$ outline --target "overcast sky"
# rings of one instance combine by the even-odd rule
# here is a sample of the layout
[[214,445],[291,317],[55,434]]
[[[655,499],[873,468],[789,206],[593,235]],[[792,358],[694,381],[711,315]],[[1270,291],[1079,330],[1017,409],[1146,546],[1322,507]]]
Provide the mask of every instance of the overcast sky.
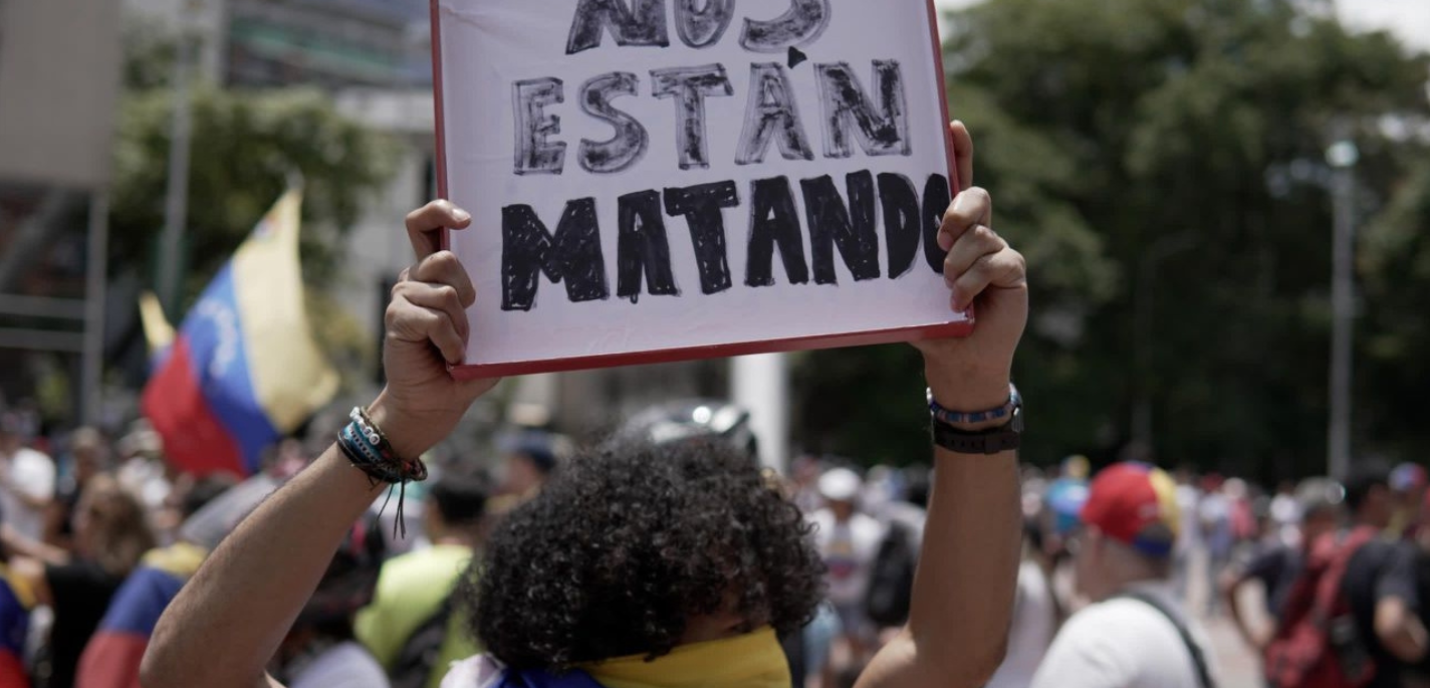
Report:
[[[1430,0],[1339,0],[1338,7],[1345,20],[1353,26],[1369,29],[1390,29],[1408,44],[1423,50],[1430,50]],[[935,0],[940,7],[953,8],[976,4],[982,0]]]

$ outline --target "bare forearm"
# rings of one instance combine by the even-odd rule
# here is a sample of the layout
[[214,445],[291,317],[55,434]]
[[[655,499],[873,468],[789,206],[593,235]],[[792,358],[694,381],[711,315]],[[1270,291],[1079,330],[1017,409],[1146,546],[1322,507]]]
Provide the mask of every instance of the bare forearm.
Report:
[[1407,663],[1416,663],[1425,657],[1427,649],[1427,631],[1418,618],[1410,612],[1406,604],[1398,598],[1388,598],[1378,603],[1375,613],[1375,630],[1383,645],[1398,658]]
[[334,447],[252,513],[213,554],[167,609],[155,630],[141,670],[145,688],[175,688],[200,685],[218,688],[248,688],[266,684],[263,669],[324,573],[345,533],[377,495],[366,476],[355,470]]
[[938,448],[936,478],[925,535],[925,545],[915,581],[909,631],[921,654],[927,652],[950,661],[940,668],[953,672],[947,685],[981,685],[998,668],[1005,648],[1014,604],[1021,543],[1021,509],[1017,457],[1013,451],[991,457],[958,455]]
[[1261,643],[1248,624],[1240,607],[1238,593],[1242,580],[1233,579],[1223,581],[1219,588],[1222,601],[1239,633],[1247,644],[1255,648],[1261,648]]

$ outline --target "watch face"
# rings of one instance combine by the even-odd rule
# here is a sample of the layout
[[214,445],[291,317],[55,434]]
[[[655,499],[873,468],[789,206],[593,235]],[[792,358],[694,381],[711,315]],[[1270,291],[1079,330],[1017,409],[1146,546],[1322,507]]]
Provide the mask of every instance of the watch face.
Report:
[[1022,405],[1019,404],[1014,407],[1012,414],[1012,419],[1009,425],[1010,430],[1021,434],[1024,430],[1024,418]]

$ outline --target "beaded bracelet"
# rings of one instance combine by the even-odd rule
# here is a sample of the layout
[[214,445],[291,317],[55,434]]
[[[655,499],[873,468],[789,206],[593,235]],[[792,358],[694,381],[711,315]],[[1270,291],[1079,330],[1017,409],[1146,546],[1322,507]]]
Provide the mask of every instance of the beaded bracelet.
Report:
[[[383,484],[399,488],[399,497],[394,535],[400,532],[405,539],[404,503],[405,499],[405,485],[409,482],[422,482],[428,477],[427,468],[420,458],[408,460],[398,457],[386,436],[371,419],[364,408],[358,407],[352,410],[349,417],[351,422],[338,433],[338,447],[352,465],[362,471],[369,479],[373,487]],[[391,497],[390,489],[379,514],[384,510]]]
[[976,424],[1009,417],[1017,406],[1021,405],[1021,398],[1015,385],[1010,384],[1010,398],[1006,404],[996,409],[981,412],[967,413],[948,410],[935,401],[932,389],[927,390],[927,399],[930,411],[934,418],[944,423],[957,425],[962,424]]

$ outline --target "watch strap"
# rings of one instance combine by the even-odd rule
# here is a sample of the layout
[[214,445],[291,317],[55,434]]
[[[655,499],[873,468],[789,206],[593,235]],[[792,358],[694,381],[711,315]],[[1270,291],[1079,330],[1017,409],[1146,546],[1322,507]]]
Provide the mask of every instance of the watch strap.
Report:
[[932,432],[935,445],[955,453],[971,455],[994,455],[1007,451],[1014,451],[1021,447],[1021,432],[1011,423],[1004,426],[983,431],[971,432],[962,430],[934,418],[932,425]]

